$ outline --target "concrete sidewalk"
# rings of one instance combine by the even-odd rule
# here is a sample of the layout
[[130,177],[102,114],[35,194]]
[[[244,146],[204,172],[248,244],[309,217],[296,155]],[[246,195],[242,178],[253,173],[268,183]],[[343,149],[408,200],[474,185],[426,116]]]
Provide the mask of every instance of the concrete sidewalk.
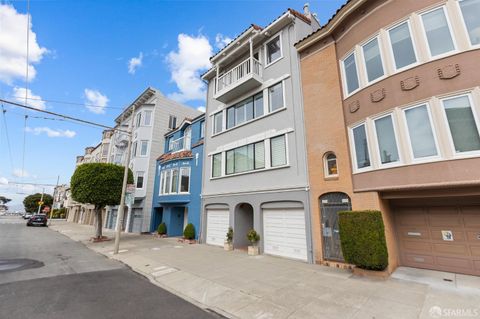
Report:
[[[350,271],[303,263],[264,255],[252,257],[241,251],[226,252],[222,249],[205,245],[191,245],[180,243],[174,238],[158,238],[148,235],[123,234],[119,255],[113,256],[113,241],[92,244],[87,240],[95,233],[91,226],[55,221],[51,228],[77,241],[82,242],[93,250],[127,264],[134,270],[146,276],[154,283],[202,307],[211,309],[230,318],[255,318],[259,319],[278,318],[366,318],[370,319],[399,318],[440,318],[448,316],[458,318],[480,318],[480,289],[437,286],[400,279],[377,280],[352,276]],[[113,232],[105,231],[106,236],[113,236]]]

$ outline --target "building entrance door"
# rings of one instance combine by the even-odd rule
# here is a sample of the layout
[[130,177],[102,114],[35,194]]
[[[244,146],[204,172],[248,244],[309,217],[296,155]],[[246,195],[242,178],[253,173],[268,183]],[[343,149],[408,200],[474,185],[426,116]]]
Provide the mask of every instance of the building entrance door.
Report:
[[329,260],[340,261],[344,261],[341,246],[338,219],[338,212],[341,211],[351,210],[351,203],[348,195],[341,193],[328,193],[320,196],[321,218],[323,250],[323,258]]

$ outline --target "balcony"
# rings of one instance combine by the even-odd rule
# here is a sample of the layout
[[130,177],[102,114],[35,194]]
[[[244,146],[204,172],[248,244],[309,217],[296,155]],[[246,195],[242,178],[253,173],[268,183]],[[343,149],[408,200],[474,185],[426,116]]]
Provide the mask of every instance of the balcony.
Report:
[[248,58],[233,68],[222,74],[217,76],[216,81],[216,90],[214,98],[219,101],[225,103],[259,86],[263,83],[262,72],[263,74],[263,66],[258,60],[252,57]]
[[168,151],[172,153],[178,152],[186,150],[190,150],[191,146],[191,139],[189,136],[185,136],[174,140],[171,140],[169,143],[169,147]]

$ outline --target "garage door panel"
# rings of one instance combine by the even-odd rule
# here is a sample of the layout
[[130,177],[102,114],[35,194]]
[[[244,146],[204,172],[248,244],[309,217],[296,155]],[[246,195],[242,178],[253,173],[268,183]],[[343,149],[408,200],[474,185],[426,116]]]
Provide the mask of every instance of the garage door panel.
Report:
[[307,261],[306,235],[305,222],[305,214],[303,210],[283,209],[266,209],[263,211],[264,243],[264,252],[268,254],[304,260]]
[[428,253],[432,252],[432,248],[431,244],[427,242],[415,241],[404,241],[402,244],[402,248],[407,250],[408,251],[425,252],[423,253],[428,252]]
[[465,245],[454,244],[444,243],[446,244],[440,243],[435,243],[432,245],[433,251],[436,254],[456,255],[460,256],[469,255],[469,251],[467,246]]
[[408,227],[409,228],[404,227],[400,227],[398,233],[399,236],[403,239],[409,239],[414,240],[419,239],[417,240],[424,239],[428,239],[430,235],[428,228]]
[[398,215],[397,224],[400,226],[426,226],[427,222],[423,209],[412,209],[414,210],[405,211],[399,210]]
[[468,259],[459,258],[447,257],[436,257],[436,263],[440,266],[445,268],[443,269],[455,269],[468,270],[472,271],[473,269],[472,261]]
[[[401,264],[407,266],[476,275],[480,275],[480,206],[450,207],[424,207],[395,209],[395,223]],[[442,231],[452,231],[452,240],[443,234]]]
[[207,210],[207,228],[206,243],[212,245],[223,246],[226,235],[229,225],[229,210]]
[[454,242],[456,243],[461,242],[465,242],[466,240],[466,235],[464,229],[460,228],[455,228],[447,226],[448,227],[440,228],[434,228],[430,230],[430,237],[432,240],[439,241],[443,241],[442,231],[451,231],[453,236]]

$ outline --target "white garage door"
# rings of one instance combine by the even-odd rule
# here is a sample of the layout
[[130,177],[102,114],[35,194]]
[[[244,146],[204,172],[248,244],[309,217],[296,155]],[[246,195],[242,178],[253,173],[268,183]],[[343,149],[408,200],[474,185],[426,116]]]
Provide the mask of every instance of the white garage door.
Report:
[[263,209],[264,243],[264,252],[268,254],[297,259],[307,261],[307,248],[306,241],[305,218],[305,214],[303,209]]
[[206,243],[212,245],[223,246],[226,238],[226,234],[228,230],[229,224],[229,210],[207,210],[207,224],[206,239]]

